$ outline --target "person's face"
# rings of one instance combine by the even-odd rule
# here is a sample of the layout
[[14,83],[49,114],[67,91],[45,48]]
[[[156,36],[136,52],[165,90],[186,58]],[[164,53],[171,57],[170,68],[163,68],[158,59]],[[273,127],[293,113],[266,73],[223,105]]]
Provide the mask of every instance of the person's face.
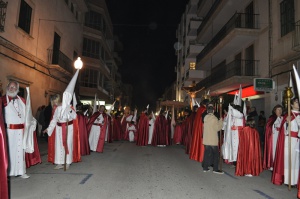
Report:
[[100,112],[104,112],[105,108],[104,106],[100,106],[99,110]]
[[275,113],[277,117],[278,115],[278,117],[282,115],[282,108],[278,107],[277,109],[276,107]]
[[11,97],[15,97],[17,95],[18,91],[17,84],[15,82],[11,82],[7,87],[7,94]]
[[299,110],[299,103],[297,99],[296,99],[292,105],[291,105],[293,110]]

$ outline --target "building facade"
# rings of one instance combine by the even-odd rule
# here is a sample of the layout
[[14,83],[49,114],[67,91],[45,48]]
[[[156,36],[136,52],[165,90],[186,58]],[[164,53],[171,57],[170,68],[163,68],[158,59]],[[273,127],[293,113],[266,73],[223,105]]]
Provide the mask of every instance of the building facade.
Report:
[[112,26],[108,12],[104,1],[64,0],[43,1],[33,0],[11,0],[6,5],[4,17],[1,18],[0,37],[0,80],[2,84],[3,91],[10,80],[17,80],[20,84],[20,96],[26,97],[25,87],[30,87],[33,112],[35,112],[39,106],[48,104],[51,95],[58,94],[62,94],[73,75],[75,71],[73,64],[77,57],[81,57],[83,62],[83,68],[78,79],[78,84],[75,90],[76,96],[81,100],[88,100],[97,93],[98,99],[110,104],[120,93],[121,76],[118,72],[118,64],[121,63],[114,49],[118,42],[114,41]]
[[[269,116],[273,107],[277,104],[283,104],[283,93],[289,81],[289,75],[293,65],[300,67],[299,57],[300,31],[297,25],[300,17],[297,13],[300,8],[299,2],[292,0],[280,0],[260,1],[256,0],[236,1],[223,0],[205,1],[199,0],[196,6],[196,14],[197,18],[200,22],[196,32],[196,36],[190,37],[187,30],[189,30],[191,25],[187,23],[189,16],[189,9],[183,14],[182,20],[177,29],[178,41],[183,46],[178,50],[177,79],[177,93],[176,100],[184,101],[182,87],[188,86],[192,80],[196,82],[195,90],[205,89],[197,94],[197,98],[203,96],[204,92],[209,90],[212,96],[227,95],[235,94],[241,85],[243,89],[243,99],[248,98],[252,105],[256,107],[257,111],[264,110]],[[194,54],[195,66],[195,71],[199,71],[194,80],[190,78],[191,63],[188,51],[191,47],[191,43],[196,44],[198,48]],[[256,89],[254,84],[256,78],[271,79],[273,84],[271,89],[264,91]],[[186,8],[191,8],[196,3],[191,0]],[[187,43],[187,38],[191,38],[192,42]]]

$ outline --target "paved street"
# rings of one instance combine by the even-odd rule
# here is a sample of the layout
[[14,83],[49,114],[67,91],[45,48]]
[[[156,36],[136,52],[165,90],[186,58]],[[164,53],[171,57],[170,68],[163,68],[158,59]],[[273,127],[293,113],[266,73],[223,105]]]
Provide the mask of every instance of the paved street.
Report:
[[73,163],[65,173],[63,170],[54,170],[54,165],[50,164],[46,161],[47,157],[47,150],[45,141],[40,141],[40,147],[43,163],[29,168],[26,172],[32,176],[28,179],[23,179],[16,177],[11,177],[11,199],[23,198],[34,199],[40,198],[47,199],[111,199],[177,199],[208,199],[229,198],[236,199],[245,198],[258,199],[262,198],[273,199],[279,199],[296,198],[297,189],[295,187],[289,192],[286,185],[276,186],[270,182],[271,174],[269,171],[265,171],[258,177],[239,177],[234,175],[234,170],[227,165],[223,165],[224,175],[215,174],[211,172],[205,173],[202,172],[201,164],[188,158],[182,146],[171,146],[163,148],[150,146],[144,147],[139,147],[132,143],[124,142],[117,142],[105,144],[104,153],[102,154],[93,152],[91,155],[82,157],[82,163]]

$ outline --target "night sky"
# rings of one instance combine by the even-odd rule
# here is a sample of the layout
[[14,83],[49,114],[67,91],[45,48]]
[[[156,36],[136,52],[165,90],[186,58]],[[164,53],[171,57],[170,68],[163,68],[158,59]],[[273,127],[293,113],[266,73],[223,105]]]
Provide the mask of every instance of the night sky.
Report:
[[177,63],[177,58],[175,54],[174,44],[176,43],[176,31],[182,15],[189,0],[106,0],[109,13],[113,24],[114,34],[118,36],[124,47],[123,52],[119,53],[122,59],[123,63],[118,69],[122,76],[122,82],[132,84],[133,88],[133,105],[137,107],[146,107],[148,103],[154,109],[156,100],[161,97],[167,87],[169,87],[176,79],[176,74],[174,70]]

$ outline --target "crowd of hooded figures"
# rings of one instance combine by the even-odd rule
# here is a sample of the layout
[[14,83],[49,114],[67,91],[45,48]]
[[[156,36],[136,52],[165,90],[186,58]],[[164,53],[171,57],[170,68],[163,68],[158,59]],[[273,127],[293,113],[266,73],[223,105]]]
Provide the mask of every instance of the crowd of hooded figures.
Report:
[[[214,101],[203,99],[200,104],[193,103],[192,109],[185,109],[183,114],[175,119],[174,107],[172,111],[160,109],[158,116],[149,110],[149,105],[138,114],[138,109],[132,110],[128,106],[121,111],[113,111],[114,103],[107,111],[103,105],[85,110],[83,104],[75,104],[74,89],[78,74],[77,70],[62,96],[54,94],[51,98],[51,114],[48,124],[44,127],[36,129],[38,122],[32,115],[31,109],[29,88],[27,88],[27,99],[18,96],[19,88],[18,82],[12,81],[7,85],[6,94],[0,98],[0,148],[1,159],[0,164],[1,172],[0,186],[4,187],[0,193],[0,198],[8,198],[7,176],[19,176],[25,179],[30,177],[26,172],[26,168],[41,163],[37,141],[36,130],[48,136],[48,162],[55,164],[54,169],[70,169],[70,164],[81,161],[81,156],[88,155],[92,152],[103,153],[105,144],[117,141],[126,141],[134,143],[138,146],[149,146],[166,147],[170,145],[182,145],[191,160],[202,163],[203,172],[209,172],[211,166],[214,174],[223,174],[221,163],[230,164],[230,168],[235,168],[235,176],[259,176],[263,170],[270,170],[272,174],[272,183],[279,185],[284,184],[294,187],[299,187],[299,153],[300,121],[299,102],[298,98],[293,98],[290,103],[290,115],[280,104],[274,107],[272,114],[266,122],[266,125],[258,123],[246,103],[236,96],[233,103],[229,103],[226,108]],[[300,193],[298,189],[298,198]]]

